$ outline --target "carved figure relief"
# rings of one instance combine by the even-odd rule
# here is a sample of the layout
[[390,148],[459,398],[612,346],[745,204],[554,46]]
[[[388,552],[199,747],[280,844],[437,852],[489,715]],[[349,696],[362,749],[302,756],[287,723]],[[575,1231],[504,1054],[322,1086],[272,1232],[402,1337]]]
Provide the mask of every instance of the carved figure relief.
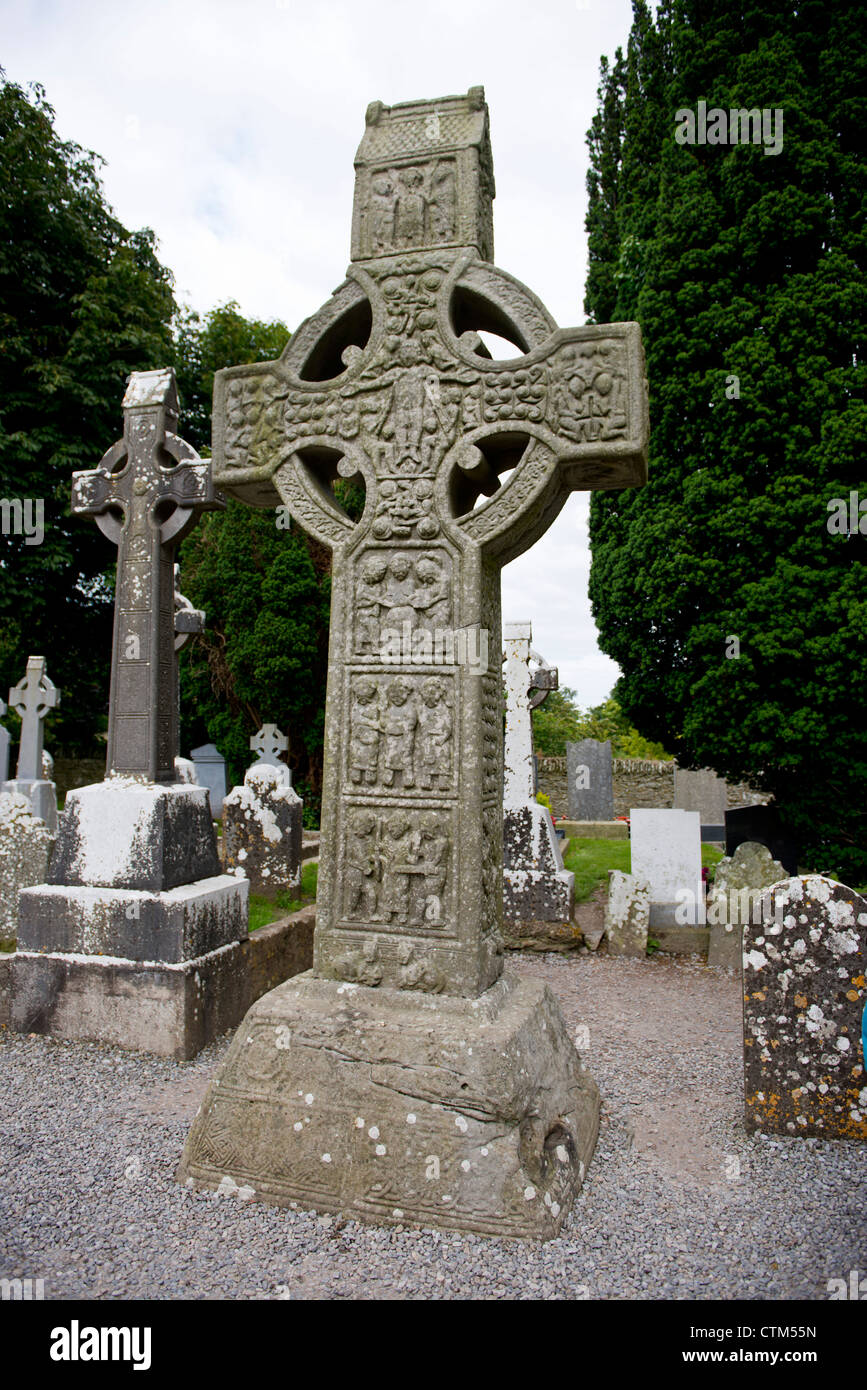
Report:
[[609,340],[566,345],[555,355],[551,377],[549,401],[550,420],[554,429],[566,437],[580,442],[613,439],[626,436],[628,429],[627,406],[627,364],[623,344]]
[[400,807],[385,815],[366,808],[356,808],[350,813],[344,881],[344,918],[348,921],[379,923],[410,930],[440,928],[445,924],[451,840],[446,814],[434,811],[415,811]]
[[361,558],[355,591],[354,654],[382,661],[407,664],[434,659],[433,635],[452,626],[451,559],[445,551],[368,551]]
[[354,789],[363,790],[369,787],[398,790],[448,791],[453,787],[453,745],[454,719],[451,703],[453,696],[450,682],[441,677],[414,677],[396,673],[392,675],[355,675],[350,687],[349,783]]
[[411,248],[441,245],[455,240],[457,219],[457,193],[455,164],[453,160],[448,159],[377,171],[371,177],[369,214],[369,250],[375,255]]

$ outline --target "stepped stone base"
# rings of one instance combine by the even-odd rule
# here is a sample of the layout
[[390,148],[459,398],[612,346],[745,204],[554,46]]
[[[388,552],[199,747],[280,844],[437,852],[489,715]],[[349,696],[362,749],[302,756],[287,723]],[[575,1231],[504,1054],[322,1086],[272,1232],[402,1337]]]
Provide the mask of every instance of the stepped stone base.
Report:
[[186,1061],[241,1019],[249,1002],[249,942],[245,940],[178,964],[137,961],[113,957],[19,951],[11,957],[10,1022],[14,1031],[44,1034],[70,1041],[93,1040]]
[[581,1184],[595,1147],[599,1120],[599,1093],[568,1036],[556,1002],[545,984],[507,974],[476,1000],[396,991],[320,979],[310,972],[285,983],[258,1001],[244,1020],[194,1122],[178,1172],[178,1180],[280,1205],[336,1213],[386,1224],[408,1223],[538,1239],[555,1237]]

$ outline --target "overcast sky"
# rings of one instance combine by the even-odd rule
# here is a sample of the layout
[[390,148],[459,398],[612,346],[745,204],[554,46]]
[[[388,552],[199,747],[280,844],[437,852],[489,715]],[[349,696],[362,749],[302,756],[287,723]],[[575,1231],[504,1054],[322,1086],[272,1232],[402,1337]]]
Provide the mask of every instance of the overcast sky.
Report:
[[[494,207],[496,263],[529,285],[564,327],[584,322],[586,131],[594,112],[599,59],[627,41],[631,15],[630,0],[428,0],[355,0],[135,0],[0,0],[0,61],[10,80],[43,84],[62,135],[101,154],[107,197],[125,226],[154,228],[163,262],[175,272],[177,296],[202,312],[233,298],[248,316],[283,319],[291,329],[317,309],[341,280],[348,261],[354,154],[363,132],[366,104],[438,97],[484,84],[490,112],[497,195]],[[616,665],[599,651],[588,601],[587,495],[574,494],[547,535],[503,573],[503,621],[531,620],[535,646],[587,706],[605,698],[619,674]]]

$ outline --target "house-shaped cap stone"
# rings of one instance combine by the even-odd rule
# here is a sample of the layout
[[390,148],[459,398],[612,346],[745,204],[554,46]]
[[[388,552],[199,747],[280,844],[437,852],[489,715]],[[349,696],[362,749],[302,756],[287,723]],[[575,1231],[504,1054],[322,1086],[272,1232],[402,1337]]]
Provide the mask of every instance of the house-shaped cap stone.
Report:
[[388,106],[376,100],[367,108],[365,132],[355,158],[356,175],[351,254],[354,261],[440,247],[473,247],[484,260],[493,260],[492,200],[495,194],[488,114],[483,87],[473,87],[464,95],[409,102]]

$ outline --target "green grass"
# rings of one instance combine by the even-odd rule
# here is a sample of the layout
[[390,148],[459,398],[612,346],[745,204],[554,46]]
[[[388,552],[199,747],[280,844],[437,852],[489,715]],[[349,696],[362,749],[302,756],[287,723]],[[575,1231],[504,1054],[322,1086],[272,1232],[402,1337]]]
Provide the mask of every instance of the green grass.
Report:
[[[629,840],[577,838],[569,841],[564,857],[564,866],[575,874],[575,902],[586,901],[598,886],[607,884],[609,870],[620,870],[628,873],[631,869],[631,845]],[[713,867],[723,856],[723,851],[714,845],[702,843],[702,866]]]
[[308,905],[316,900],[319,867],[317,863],[307,863],[302,867],[301,888],[300,895],[296,897],[285,891],[279,892],[274,899],[261,895],[251,894],[249,900],[249,918],[248,929],[250,933]]

